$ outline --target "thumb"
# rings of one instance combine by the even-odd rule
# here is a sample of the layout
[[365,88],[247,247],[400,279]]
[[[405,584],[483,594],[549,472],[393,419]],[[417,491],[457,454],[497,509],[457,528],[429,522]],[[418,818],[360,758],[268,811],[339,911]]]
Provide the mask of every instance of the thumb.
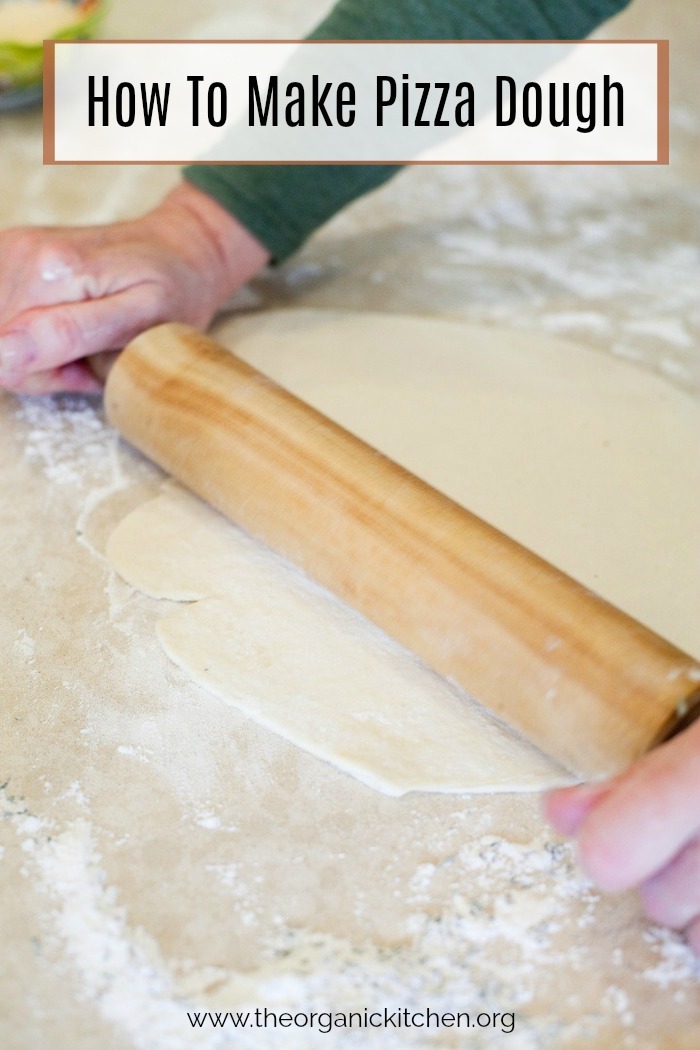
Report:
[[543,806],[545,818],[550,822],[558,833],[569,836],[576,835],[588,815],[599,801],[613,790],[614,780],[607,780],[601,782],[582,784],[567,788],[556,789],[545,796]]
[[15,389],[23,384],[29,375],[39,372],[48,372],[93,354],[122,347],[143,330],[166,319],[165,297],[160,286],[154,283],[144,283],[104,298],[32,309],[14,318],[11,325],[0,331],[0,384]]
[[62,367],[29,375],[14,392],[21,395],[44,395],[54,393],[65,393],[98,394],[102,392],[103,386],[86,363],[79,361]]

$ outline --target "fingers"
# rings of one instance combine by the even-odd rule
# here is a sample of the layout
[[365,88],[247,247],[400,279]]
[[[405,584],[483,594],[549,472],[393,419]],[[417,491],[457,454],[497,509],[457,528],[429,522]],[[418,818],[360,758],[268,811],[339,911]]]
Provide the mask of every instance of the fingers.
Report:
[[676,929],[683,929],[697,919],[700,933],[700,840],[696,839],[683,849],[665,868],[645,882],[641,888],[641,898],[647,914],[656,921]]
[[614,781],[606,781],[598,783],[583,784],[568,788],[559,789],[549,792],[544,799],[544,816],[553,826],[558,833],[568,836],[575,835],[586,818],[596,804],[612,790]]
[[615,781],[611,790],[601,796],[582,822],[578,835],[581,863],[590,876],[603,890],[620,891],[642,883],[666,866],[700,832],[700,721],[674,739],[651,752]]
[[157,283],[144,283],[105,298],[30,310],[14,319],[10,330],[0,330],[0,384],[12,390],[25,390],[27,378],[36,373],[49,372],[89,355],[123,346],[144,329],[166,319],[165,297]]
[[21,312],[32,307],[52,305],[62,302],[83,300],[95,294],[94,282],[84,257],[100,240],[99,229],[75,230],[24,227],[0,232],[0,328]]
[[75,362],[68,365],[48,371],[36,373],[29,376],[19,385],[15,388],[14,392],[21,395],[41,395],[64,392],[69,392],[87,394],[99,394],[102,390],[102,385],[87,365],[82,362]]
[[200,191],[185,185],[145,216],[129,222],[81,229],[21,228],[0,233],[0,387],[19,392],[52,389],[62,376],[81,389],[94,388],[84,371],[62,372],[70,363],[101,352],[119,349],[149,326],[174,319],[205,328],[223,299],[268,260],[267,251],[241,224]]
[[639,760],[624,774],[604,782],[553,791],[545,798],[544,813],[560,833],[577,836],[581,864],[594,882],[603,890],[619,891],[638,886],[645,911],[655,921],[684,932],[690,947],[700,956],[700,725],[698,721],[675,738]]

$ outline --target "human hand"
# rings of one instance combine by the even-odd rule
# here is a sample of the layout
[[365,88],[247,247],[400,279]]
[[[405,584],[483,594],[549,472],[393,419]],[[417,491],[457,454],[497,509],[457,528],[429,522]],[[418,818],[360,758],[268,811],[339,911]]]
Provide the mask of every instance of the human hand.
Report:
[[266,263],[269,253],[239,222],[208,195],[184,182],[153,210],[139,219],[103,226],[76,228],[16,228],[0,233],[0,387],[20,393],[47,393],[57,391],[99,392],[101,386],[85,358],[104,351],[118,350],[145,328],[166,321],[181,321],[205,329],[223,301]]
[[545,814],[559,833],[576,837],[582,867],[602,890],[615,892],[637,887],[646,912],[652,920],[678,930],[685,930],[689,944],[700,955],[700,724],[699,720],[682,733],[638,760],[624,773],[607,781],[557,790],[548,794],[545,801]]

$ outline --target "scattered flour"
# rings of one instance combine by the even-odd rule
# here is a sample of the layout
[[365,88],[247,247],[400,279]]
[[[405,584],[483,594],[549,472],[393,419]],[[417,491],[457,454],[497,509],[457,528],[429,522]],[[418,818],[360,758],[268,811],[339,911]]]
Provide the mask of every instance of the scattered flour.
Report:
[[57,486],[81,484],[91,463],[102,463],[106,450],[115,440],[114,432],[107,427],[96,406],[85,398],[55,397],[30,397],[20,400],[17,415],[27,427],[25,453],[29,462],[38,464],[47,480]]
[[[527,329],[551,331],[607,353],[618,354],[662,375],[687,390],[700,391],[700,368],[695,350],[700,334],[697,289],[700,284],[700,253],[697,248],[697,190],[679,181],[669,170],[655,172],[611,166],[592,168],[505,168],[408,170],[381,192],[381,221],[374,200],[359,201],[338,216],[270,282],[294,290],[313,267],[318,269],[319,296],[308,286],[303,305],[323,305],[331,288],[334,306],[457,316],[470,321],[520,326]],[[689,110],[679,109],[675,118],[690,133],[697,135],[699,121]]]
[[[526,845],[487,835],[441,863],[418,865],[407,890],[414,909],[401,948],[355,947],[339,938],[289,928],[280,920],[258,971],[245,973],[164,958],[146,931],[129,925],[129,917],[104,872],[89,813],[58,828],[54,821],[34,816],[4,788],[0,800],[6,818],[16,830],[25,860],[23,870],[45,896],[44,935],[46,945],[75,984],[80,1001],[93,1004],[103,1018],[138,1050],[174,1050],[236,1048],[255,1050],[261,1045],[258,1031],[191,1029],[185,1011],[212,1009],[253,1010],[262,1004],[274,1010],[397,1009],[409,1004],[439,1010],[515,1011],[517,1023],[506,1044],[516,1050],[579,1045],[577,1038],[596,1036],[591,1045],[604,1046],[605,1031],[619,1031],[618,1046],[635,1047],[635,1014],[629,992],[615,982],[604,987],[595,1011],[580,1015],[580,1002],[570,980],[572,970],[583,975],[597,964],[589,948],[562,946],[576,910],[581,906],[594,917],[602,900],[580,873],[569,846],[542,839]],[[645,936],[655,963],[635,975],[641,987],[660,988],[681,1002],[695,971],[688,949],[671,932],[654,929]],[[393,1047],[458,1046],[439,1033],[384,1029],[376,1033],[349,1030],[331,1040],[316,1033],[287,1031],[279,1045],[297,1050],[326,1045]],[[253,923],[257,904],[254,886],[246,882],[239,864],[208,865],[231,894],[232,907],[247,907]],[[439,917],[430,913],[433,888],[446,867],[458,872],[466,891],[455,895]],[[538,994],[561,970],[567,971],[568,1021],[560,1020],[561,1003],[544,1010]],[[471,1030],[469,1045],[479,1048],[494,1046],[486,1034]],[[635,970],[621,946],[612,948],[617,966]],[[86,808],[79,784],[70,788]]]
[[[23,802],[0,790],[0,807],[21,844],[25,876],[37,889],[45,936],[59,972],[135,1050],[261,1049],[260,1033],[190,1030],[186,1009],[234,1009],[246,1004],[309,1010],[352,1004],[383,1008],[417,1002],[451,1011],[456,1002],[487,1009],[515,1009],[519,1024],[501,1042],[511,1050],[593,1046],[648,1047],[639,1016],[649,1000],[682,1004],[697,997],[698,967],[677,935],[655,927],[625,939],[623,923],[616,930],[609,904],[581,876],[570,847],[543,838],[525,845],[487,834],[443,861],[418,864],[403,892],[410,904],[405,945],[390,951],[289,928],[280,916],[260,970],[246,974],[185,959],[165,959],[152,937],[133,924],[106,875],[83,787],[75,781],[65,796],[80,806],[80,819],[58,823],[28,812]],[[296,258],[250,290],[243,305],[256,306],[291,293],[310,307],[332,305],[447,315],[555,332],[655,369],[690,391],[700,389],[696,354],[700,316],[697,306],[700,260],[687,216],[698,214],[696,192],[673,181],[673,172],[622,169],[417,170],[406,172],[382,198],[381,216],[371,198],[342,213]],[[102,501],[128,484],[120,468],[117,440],[91,402],[77,398],[25,399],[16,410],[26,429],[26,455],[49,483],[46,489],[70,489],[81,508],[81,527]],[[91,220],[110,219],[128,197],[141,201],[141,172],[130,168],[92,194]],[[207,866],[230,894],[232,907],[246,907],[253,923],[259,906],[254,879],[239,862]],[[144,760],[168,750],[155,725],[141,722],[132,740],[126,715],[115,726],[125,760]],[[31,175],[26,189],[36,201],[35,221],[54,222],[56,207],[34,162],[34,142],[29,140],[19,154]],[[425,1036],[381,1031],[374,1042],[366,1032],[347,1033],[344,1047],[429,1047]],[[584,1009],[581,990],[600,966],[598,934],[605,935],[615,979],[603,968],[601,993],[594,1011]],[[256,36],[270,21],[249,4],[237,14],[236,35]],[[437,916],[432,905],[449,871],[463,888]],[[211,810],[195,807],[190,822],[214,834],[230,831]],[[333,1045],[329,1038],[289,1032],[281,1050]],[[673,106],[673,127],[697,136],[700,124],[691,109]],[[206,775],[194,755],[183,764],[181,796]],[[116,619],[135,597],[114,579],[108,596]],[[15,643],[21,656],[31,662],[33,639],[20,631]],[[231,34],[230,11],[204,35]],[[558,974],[563,977],[561,1002],[546,1002]],[[475,1031],[469,1050],[495,1045]],[[96,728],[87,725],[80,732],[91,741]]]
[[46,481],[46,498],[49,502],[61,493],[68,492],[78,508],[76,531],[79,542],[101,561],[105,557],[87,538],[87,523],[102,503],[134,482],[122,467],[120,457],[120,437],[105,421],[100,406],[92,399],[67,395],[45,397],[27,397],[20,400],[15,415],[25,426],[24,453],[27,461],[39,469]]
[[24,662],[30,663],[34,660],[36,645],[34,638],[30,636],[24,628],[20,628],[15,643],[15,648]]

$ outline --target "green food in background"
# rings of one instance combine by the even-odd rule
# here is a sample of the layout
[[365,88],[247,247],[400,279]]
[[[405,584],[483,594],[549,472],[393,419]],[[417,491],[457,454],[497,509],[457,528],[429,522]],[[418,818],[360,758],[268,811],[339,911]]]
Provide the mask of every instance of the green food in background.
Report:
[[[30,44],[6,42],[0,41],[0,92],[4,89],[24,88],[39,83],[42,78],[43,43]],[[104,14],[104,6],[94,1],[89,4],[78,5],[78,13],[83,6],[85,14],[72,22],[64,29],[54,34],[51,39],[64,40],[89,39],[96,35],[97,30]]]

